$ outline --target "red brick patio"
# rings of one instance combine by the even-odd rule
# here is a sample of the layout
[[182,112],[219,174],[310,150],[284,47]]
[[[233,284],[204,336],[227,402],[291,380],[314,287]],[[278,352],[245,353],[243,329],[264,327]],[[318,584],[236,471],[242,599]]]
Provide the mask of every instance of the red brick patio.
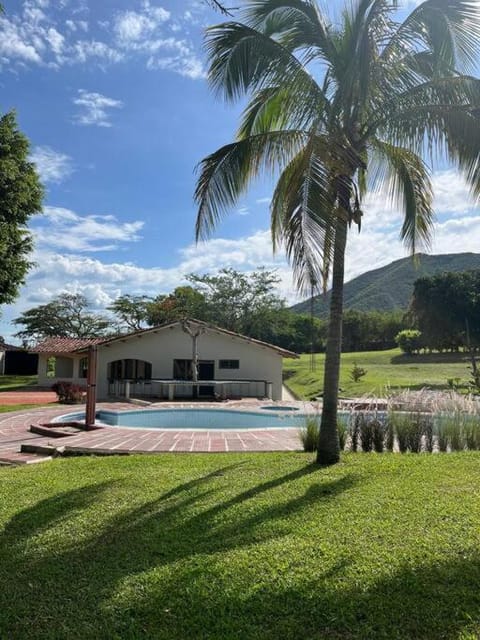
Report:
[[[54,438],[34,434],[29,431],[30,424],[47,423],[53,418],[72,411],[72,406],[57,407],[46,407],[25,411],[13,412],[0,416],[0,461],[13,463],[36,462],[43,458],[33,454],[19,454],[20,446],[25,444],[86,449],[94,453],[106,452],[119,453],[123,452],[146,453],[173,452],[246,452],[289,451],[301,449],[297,428],[246,430],[220,430],[198,431],[108,427],[63,438]],[[133,409],[132,405],[125,403],[100,403],[97,408],[124,409]]]

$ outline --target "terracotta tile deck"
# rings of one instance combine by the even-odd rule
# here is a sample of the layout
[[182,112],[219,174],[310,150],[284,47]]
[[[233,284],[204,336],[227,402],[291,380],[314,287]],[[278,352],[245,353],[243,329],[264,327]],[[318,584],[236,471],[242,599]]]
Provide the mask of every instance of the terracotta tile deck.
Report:
[[[169,452],[250,452],[289,451],[302,449],[296,428],[221,431],[217,430],[202,431],[182,430],[158,430],[121,427],[108,427],[63,438],[54,438],[34,434],[29,431],[30,424],[49,422],[53,418],[79,409],[70,405],[54,408],[46,407],[24,411],[7,413],[0,417],[0,462],[20,463],[37,462],[41,458],[33,454],[19,454],[20,447],[23,443],[49,446],[87,449],[93,452],[129,452],[146,453]],[[99,403],[98,408],[121,410],[141,408],[127,403]],[[251,402],[229,403],[228,408],[253,408],[258,405]],[[208,405],[208,408],[223,408],[217,405]]]

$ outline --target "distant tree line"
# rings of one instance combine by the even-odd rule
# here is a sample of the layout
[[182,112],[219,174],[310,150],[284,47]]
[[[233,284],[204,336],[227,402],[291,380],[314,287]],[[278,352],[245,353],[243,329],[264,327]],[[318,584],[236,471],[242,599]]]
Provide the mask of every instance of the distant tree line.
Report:
[[[288,308],[285,301],[275,290],[280,280],[273,270],[260,269],[248,274],[231,269],[224,269],[214,275],[189,274],[186,279],[189,284],[175,288],[171,293],[151,297],[127,294],[120,296],[102,313],[94,313],[87,299],[79,294],[62,294],[46,304],[27,310],[13,322],[21,328],[16,335],[28,343],[52,336],[75,337],[109,336],[122,334],[187,318],[195,318],[297,352],[324,352],[327,332],[326,321],[304,314],[295,313]],[[456,350],[480,347],[480,270],[460,273],[447,273],[418,279],[415,283],[413,296],[407,315],[402,309],[390,312],[346,310],[343,317],[343,352],[382,350],[399,346],[404,352],[413,353],[423,350]]]
[[429,277],[420,278],[415,282],[413,295],[407,317],[410,326],[418,331],[415,336],[411,336],[414,340],[414,351],[424,349],[434,351],[453,351],[475,349],[480,348],[480,270],[461,272],[447,272]]
[[[225,269],[214,275],[191,274],[186,277],[188,285],[175,288],[171,293],[152,297],[128,294],[120,296],[102,313],[95,313],[86,298],[79,294],[64,293],[47,303],[25,311],[13,323],[22,328],[16,335],[26,342],[31,343],[51,336],[72,337],[111,336],[135,331],[185,318],[195,318],[297,352],[324,351],[326,337],[326,322],[306,314],[299,314],[291,311],[275,289],[279,279],[275,272],[262,269],[247,274],[231,269]],[[344,351],[355,351],[390,348],[395,345],[394,337],[402,327],[402,315],[400,311],[391,313],[347,311],[344,317]]]

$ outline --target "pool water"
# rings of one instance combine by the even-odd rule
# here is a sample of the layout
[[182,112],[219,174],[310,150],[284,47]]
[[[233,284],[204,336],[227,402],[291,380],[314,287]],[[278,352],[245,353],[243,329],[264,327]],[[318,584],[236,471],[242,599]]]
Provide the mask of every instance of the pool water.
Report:
[[[251,411],[220,409],[183,408],[171,409],[118,411],[104,410],[98,411],[96,417],[97,421],[112,426],[167,429],[218,429],[222,430],[239,429],[290,428],[299,428],[305,425],[306,414],[290,410],[283,413],[281,408],[277,408],[277,411]],[[61,416],[60,421],[84,420],[85,416],[83,412]]]

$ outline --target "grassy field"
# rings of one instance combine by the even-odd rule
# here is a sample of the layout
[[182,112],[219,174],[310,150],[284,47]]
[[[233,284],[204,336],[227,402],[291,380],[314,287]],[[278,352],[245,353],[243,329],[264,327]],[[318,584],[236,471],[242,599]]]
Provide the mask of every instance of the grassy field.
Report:
[[0,391],[13,391],[20,388],[27,387],[31,385],[36,385],[38,378],[37,376],[16,376],[2,375],[0,378]]
[[306,454],[228,455],[176,455],[70,459],[0,471],[0,638],[26,639],[118,639],[199,640],[428,639],[475,639],[480,632],[480,454],[467,453],[434,455],[346,454],[338,466],[322,470]]
[[[366,394],[385,396],[387,387],[394,389],[419,389],[426,387],[433,389],[448,389],[447,378],[458,378],[466,385],[470,377],[468,362],[465,354],[422,354],[409,356],[401,353],[399,349],[384,351],[349,353],[342,354],[340,387],[344,396],[360,396]],[[304,354],[297,360],[284,360],[284,373],[286,385],[301,399],[310,399],[320,394],[323,387],[323,374],[324,354],[315,354],[315,371],[310,371],[310,355]],[[366,370],[366,375],[358,382],[353,382],[350,378],[350,373],[355,363]]]

